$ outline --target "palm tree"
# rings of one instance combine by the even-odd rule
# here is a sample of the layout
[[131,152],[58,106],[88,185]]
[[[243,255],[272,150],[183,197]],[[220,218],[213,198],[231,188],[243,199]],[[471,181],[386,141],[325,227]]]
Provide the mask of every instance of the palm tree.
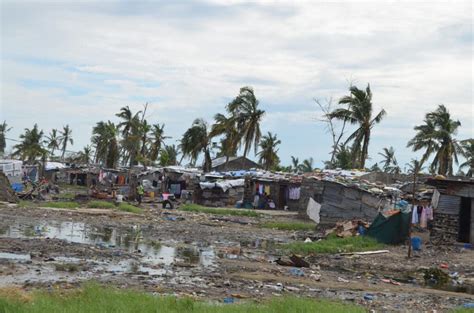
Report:
[[140,115],[141,111],[136,112],[138,113],[133,114],[129,106],[121,108],[119,113],[115,115],[123,120],[118,125],[118,127],[121,131],[123,139],[122,140],[123,158],[123,162],[126,163],[129,161],[130,166],[134,165],[140,149],[140,143],[143,137],[142,134],[142,122],[144,122],[140,120]]
[[182,152],[182,158],[186,157],[190,157],[191,164],[195,164],[200,154],[203,153],[204,155],[204,159],[203,170],[208,173],[211,169],[211,158],[210,154],[211,144],[211,137],[208,131],[208,126],[206,122],[202,119],[195,119],[191,127],[184,133],[180,144],[180,148]]
[[389,173],[398,174],[402,171],[401,170],[395,157],[395,153],[394,149],[391,145],[389,148],[383,148],[383,152],[378,154],[380,155],[384,158],[383,163],[383,168],[384,172]]
[[140,154],[142,158],[146,158],[148,153],[147,152],[147,144],[149,140],[148,134],[152,129],[152,125],[148,124],[147,120],[142,120],[144,121],[140,123],[139,128],[140,135],[141,139],[141,145]]
[[177,163],[178,148],[174,145],[167,145],[161,150],[160,157],[160,165],[163,166],[167,166],[176,165]]
[[373,116],[372,94],[369,83],[365,91],[353,86],[349,87],[350,95],[342,97],[339,101],[340,104],[346,104],[348,108],[340,108],[335,110],[329,114],[329,117],[339,119],[354,124],[358,124],[358,128],[347,138],[346,143],[353,140],[352,150],[353,154],[353,165],[361,168],[365,168],[365,162],[368,157],[368,148],[370,139],[371,131],[375,124],[380,123],[386,113],[383,109],[374,117]]
[[424,124],[415,126],[416,133],[415,137],[408,142],[407,147],[412,147],[413,151],[426,150],[421,160],[423,162],[427,160],[434,153],[434,158],[430,166],[431,171],[436,171],[442,175],[453,175],[453,162],[458,164],[458,154],[462,152],[462,147],[454,137],[457,133],[457,130],[461,125],[460,121],[451,119],[450,113],[444,105],[439,105],[436,110],[425,115]]
[[472,139],[468,139],[461,141],[461,144],[463,149],[462,154],[466,159],[467,160],[458,167],[461,169],[467,167],[468,171],[467,170],[466,176],[472,177],[474,172],[474,139],[470,138]]
[[38,129],[38,125],[34,123],[34,127],[31,129],[25,128],[25,133],[20,135],[21,142],[14,146],[15,151],[13,152],[13,156],[19,156],[22,160],[26,160],[28,162],[32,162],[39,158],[44,157],[47,153],[46,149],[43,148],[43,131]]
[[235,120],[239,134],[240,139],[244,147],[244,158],[246,157],[253,145],[256,153],[261,136],[260,123],[266,111],[258,109],[259,101],[255,98],[254,90],[250,87],[241,87],[239,94],[232,102],[227,105],[227,110]]
[[214,118],[215,122],[211,129],[210,136],[213,137],[224,135],[220,142],[220,155],[221,155],[226,157],[225,170],[230,157],[236,156],[239,146],[240,139],[240,135],[236,123],[236,118],[233,116],[228,117],[222,114],[216,114]]
[[49,136],[46,137],[47,141],[47,146],[50,150],[50,154],[53,158],[54,157],[54,153],[56,149],[59,149],[61,141],[61,139],[58,133],[57,129],[52,129],[52,130],[49,135]]
[[348,148],[343,144],[339,145],[336,151],[335,160],[333,164],[330,164],[331,168],[338,168],[347,170],[353,168],[353,157],[354,153]]
[[165,140],[172,137],[166,136],[164,136],[164,130],[165,124],[161,124],[161,126],[159,123],[152,125],[151,132],[150,140],[150,144],[149,159],[155,162],[158,158],[159,154],[161,150],[161,146],[163,145]]
[[259,156],[259,163],[263,165],[264,169],[267,170],[274,168],[278,165],[279,161],[278,152],[277,146],[282,143],[278,140],[276,134],[274,135],[269,131],[268,134],[263,136],[261,142],[260,140],[260,145],[261,151],[256,154]]
[[299,170],[306,173],[313,172],[314,168],[313,165],[314,161],[312,157],[308,158],[310,159],[305,159],[299,166]]
[[89,164],[91,159],[92,149],[89,145],[88,145],[84,147],[82,151],[80,151],[72,158],[70,159],[74,162]]
[[0,155],[3,155],[4,152],[6,147],[6,133],[12,129],[12,127],[9,128],[5,120],[1,125],[0,123]]
[[106,123],[101,121],[97,123],[93,130],[92,143],[94,144],[96,152],[95,153],[95,162],[98,163],[102,162],[109,168],[115,168],[120,157],[119,152],[118,139],[117,139],[119,130],[117,126],[113,123],[109,121]]
[[67,126],[64,126],[62,132],[61,130],[60,142],[62,145],[62,152],[61,159],[64,160],[64,157],[68,143],[71,143],[69,144],[73,145],[73,140],[71,136],[72,135],[72,131],[69,126],[70,125],[65,125]]
[[292,156],[291,155],[292,168],[294,173],[298,172],[299,164],[299,158]]

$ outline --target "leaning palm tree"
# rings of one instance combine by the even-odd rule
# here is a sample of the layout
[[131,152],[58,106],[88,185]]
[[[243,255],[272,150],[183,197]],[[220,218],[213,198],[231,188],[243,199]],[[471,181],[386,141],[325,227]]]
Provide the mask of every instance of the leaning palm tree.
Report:
[[175,145],[167,145],[161,150],[160,155],[160,165],[163,166],[168,166],[177,165],[177,161],[178,149]]
[[266,111],[258,109],[259,102],[255,96],[254,91],[251,87],[241,87],[239,94],[232,102],[227,105],[227,110],[235,119],[241,142],[244,148],[244,156],[245,158],[253,146],[256,154],[261,137],[260,123]]
[[50,150],[50,153],[51,157],[54,157],[54,154],[55,150],[60,148],[61,138],[58,133],[58,130],[56,129],[52,129],[50,133],[46,138],[47,142],[47,146]]
[[70,142],[71,145],[73,145],[73,140],[71,136],[72,136],[72,131],[69,126],[70,125],[66,125],[60,133],[61,133],[60,142],[62,145],[62,152],[61,159],[64,160],[64,156],[67,148],[67,146]]
[[306,173],[313,172],[314,168],[313,164],[314,162],[313,158],[311,156],[309,159],[305,159],[299,166],[299,170]]
[[40,158],[44,158],[47,154],[47,150],[43,148],[43,131],[38,129],[38,125],[34,123],[34,127],[31,129],[25,128],[25,133],[20,135],[21,142],[13,147],[14,149],[13,156],[17,156],[24,160],[28,162],[32,162]]
[[6,133],[12,129],[12,127],[8,127],[8,126],[5,120],[1,125],[0,123],[0,155],[3,155],[4,152],[6,147]]
[[444,105],[439,105],[436,110],[425,115],[424,124],[415,126],[416,133],[415,137],[408,142],[407,146],[413,148],[413,151],[425,150],[422,158],[422,162],[426,161],[430,156],[435,154],[430,166],[430,171],[443,175],[453,175],[453,163],[458,164],[458,154],[462,153],[462,148],[460,144],[455,138],[458,129],[461,125],[460,121],[451,119],[451,115]]
[[469,139],[463,140],[461,141],[462,149],[463,149],[462,154],[466,159],[466,161],[459,166],[460,169],[467,168],[467,171],[466,176],[472,177],[474,172],[474,139]]
[[189,157],[192,165],[196,165],[195,164],[200,154],[203,153],[204,157],[203,170],[208,173],[211,169],[211,158],[210,154],[211,146],[211,137],[208,131],[208,126],[206,122],[202,119],[195,119],[191,127],[184,133],[180,143],[180,148],[182,152],[182,158]]
[[237,128],[237,119],[233,116],[228,117],[222,114],[217,114],[214,116],[215,122],[211,128],[210,137],[222,136],[220,143],[220,154],[226,157],[224,168],[226,168],[230,157],[236,156],[238,150],[241,137]]
[[346,121],[352,124],[358,124],[358,128],[348,137],[345,144],[353,140],[352,148],[353,156],[353,165],[361,168],[365,168],[365,162],[368,157],[368,149],[372,128],[381,121],[386,114],[386,111],[382,109],[374,118],[373,113],[372,94],[369,83],[364,91],[354,86],[349,87],[350,95],[342,97],[339,101],[340,104],[346,104],[348,108],[340,108],[335,110],[329,114],[329,118],[334,118]]
[[117,126],[112,122],[108,121],[107,123],[103,122],[98,122],[93,129],[92,143],[95,147],[95,162],[105,164],[109,168],[115,168],[118,162],[120,156],[119,152],[118,137],[119,130]]
[[163,144],[166,139],[170,138],[172,137],[166,136],[164,134],[164,130],[165,124],[161,124],[161,126],[159,123],[152,125],[149,142],[150,140],[150,149],[148,157],[150,160],[155,161],[157,160]]
[[277,147],[282,141],[278,140],[276,134],[274,135],[269,131],[268,134],[263,136],[261,142],[260,140],[260,145],[261,151],[256,154],[259,156],[259,162],[265,170],[273,169],[277,166],[279,162],[278,151]]
[[292,167],[292,171],[296,173],[297,171],[298,173],[299,163],[299,158],[292,156],[291,157]]
[[140,117],[141,111],[139,111],[134,114],[128,106],[121,108],[119,113],[115,115],[122,120],[118,125],[118,127],[121,131],[123,137],[121,143],[122,148],[123,152],[123,162],[128,163],[129,161],[130,166],[135,165],[137,157],[140,151],[140,143],[143,137],[142,135],[143,131],[142,127],[143,121]]
[[384,172],[389,173],[395,174],[399,174],[401,171],[401,169],[395,157],[395,152],[394,148],[391,146],[388,148],[383,148],[383,152],[379,153],[383,158],[382,164]]

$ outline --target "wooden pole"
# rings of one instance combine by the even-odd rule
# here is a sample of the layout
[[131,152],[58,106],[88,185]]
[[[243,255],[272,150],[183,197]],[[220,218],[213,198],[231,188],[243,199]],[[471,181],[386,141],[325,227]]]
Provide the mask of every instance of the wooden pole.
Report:
[[415,202],[416,186],[417,174],[417,170],[416,168],[413,175],[413,179],[412,198],[412,207],[409,225],[408,232],[409,245],[408,246],[408,258],[411,258],[412,250],[411,234],[412,226],[411,216],[413,216],[413,211],[415,208]]

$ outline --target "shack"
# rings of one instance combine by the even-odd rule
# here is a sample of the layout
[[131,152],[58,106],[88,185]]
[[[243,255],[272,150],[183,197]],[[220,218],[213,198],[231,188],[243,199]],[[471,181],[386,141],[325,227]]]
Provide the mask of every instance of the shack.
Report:
[[391,200],[386,194],[377,192],[371,192],[361,188],[354,184],[346,184],[336,181],[331,181],[313,177],[306,177],[302,180],[301,187],[301,195],[299,203],[299,209],[305,211],[310,198],[321,204],[320,215],[322,224],[326,222],[330,223],[342,220],[358,219],[373,220],[380,211],[391,206]]
[[245,189],[244,187],[245,183],[245,178],[239,178],[237,179],[220,179],[213,181],[208,181],[200,182],[199,186],[196,190],[195,198],[197,203],[207,206],[216,207],[235,206],[243,201]]
[[439,243],[450,243],[455,242],[474,243],[474,179],[464,177],[462,178],[432,178],[427,180],[426,184],[436,187],[432,200],[432,205],[434,209],[434,213],[433,228],[431,232],[431,241]]

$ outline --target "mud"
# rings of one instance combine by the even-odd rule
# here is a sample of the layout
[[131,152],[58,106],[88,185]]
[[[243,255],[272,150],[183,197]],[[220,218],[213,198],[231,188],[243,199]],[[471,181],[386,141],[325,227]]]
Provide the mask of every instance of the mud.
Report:
[[[441,312],[474,300],[472,293],[474,282],[474,252],[460,247],[426,247],[410,259],[406,259],[406,246],[389,247],[390,253],[364,256],[317,255],[307,257],[311,267],[297,270],[278,265],[273,261],[285,255],[278,245],[307,237],[318,238],[317,232],[280,231],[262,228],[259,224],[271,220],[297,219],[296,214],[266,215],[261,218],[226,217],[220,218],[207,214],[162,210],[152,206],[146,208],[144,214],[137,215],[108,210],[90,209],[69,210],[38,208],[20,208],[14,205],[0,204],[0,286],[16,285],[28,289],[57,285],[67,288],[78,286],[85,281],[93,280],[122,287],[133,287],[156,293],[186,295],[220,300],[226,297],[259,299],[288,294],[341,300],[359,304],[377,311],[430,311],[434,309]],[[442,263],[448,264],[448,269],[443,270],[450,276],[447,283],[429,285],[422,274],[432,268],[439,268]]]

